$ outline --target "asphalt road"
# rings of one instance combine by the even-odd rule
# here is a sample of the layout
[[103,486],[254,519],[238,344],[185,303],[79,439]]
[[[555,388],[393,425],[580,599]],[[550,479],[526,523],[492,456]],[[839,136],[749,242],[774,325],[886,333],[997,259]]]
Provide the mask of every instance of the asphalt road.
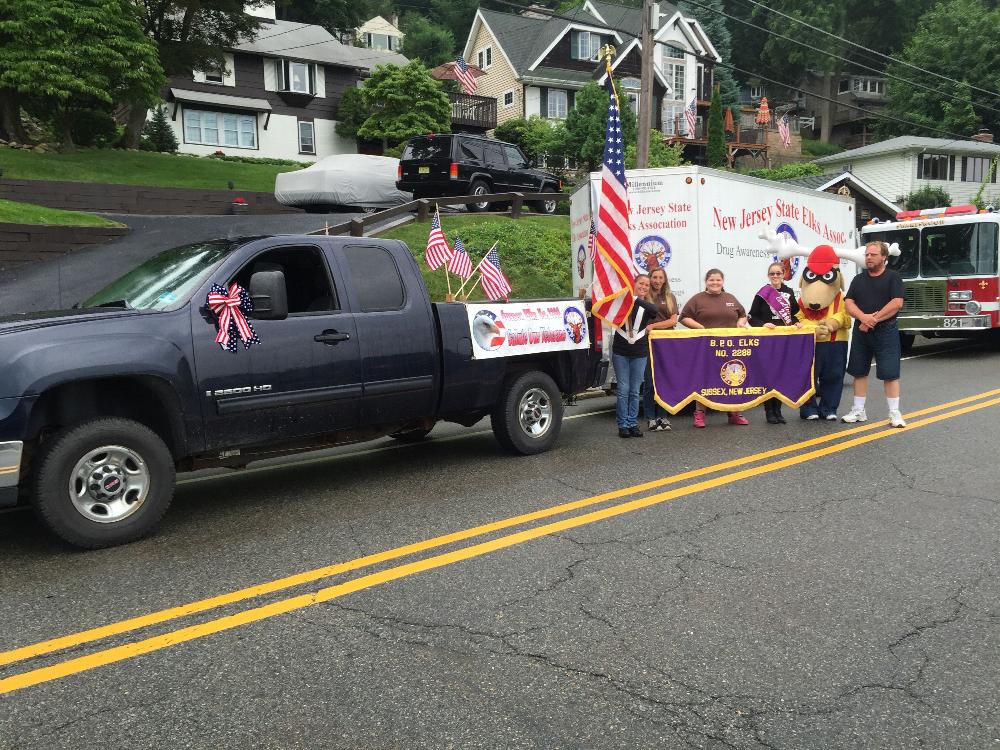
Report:
[[[424,444],[401,447],[386,441],[229,472],[186,475],[158,533],[128,547],[86,553],[70,552],[47,537],[29,512],[0,515],[0,748],[823,748],[1000,748],[1000,474],[995,447],[1000,439],[1000,352],[987,346],[924,341],[903,369],[905,430],[791,420],[786,427],[767,426],[758,408],[749,427],[729,427],[717,413],[703,431],[678,416],[674,431],[626,441],[616,438],[611,398],[593,398],[571,408],[556,450],[533,458],[505,457],[482,422],[471,430],[440,425]],[[869,417],[884,419],[885,402],[877,392],[870,400]],[[296,575],[293,579],[224,599],[218,596]],[[115,631],[84,631],[126,621]]]
[[150,257],[166,249],[213,238],[274,234],[305,233],[343,222],[361,214],[331,214],[327,215],[295,214],[230,216],[148,216],[107,214],[107,218],[126,224],[132,229],[131,233],[110,243],[81,250],[50,261],[5,270],[0,276],[0,314],[66,308],[88,297]]

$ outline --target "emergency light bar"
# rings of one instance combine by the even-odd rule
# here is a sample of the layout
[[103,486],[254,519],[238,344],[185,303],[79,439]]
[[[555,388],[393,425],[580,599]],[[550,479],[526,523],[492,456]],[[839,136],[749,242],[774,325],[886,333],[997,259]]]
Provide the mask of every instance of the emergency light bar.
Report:
[[900,212],[896,214],[896,220],[926,219],[965,214],[975,214],[978,210],[977,206],[970,204],[943,208],[935,208],[919,210],[913,210]]

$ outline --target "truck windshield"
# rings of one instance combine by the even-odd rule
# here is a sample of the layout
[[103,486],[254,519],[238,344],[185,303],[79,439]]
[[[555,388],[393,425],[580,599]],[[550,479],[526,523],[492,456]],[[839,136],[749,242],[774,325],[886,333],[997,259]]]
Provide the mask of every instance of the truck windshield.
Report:
[[980,222],[916,228],[894,231],[865,233],[865,240],[881,240],[889,243],[898,242],[902,254],[897,258],[891,258],[889,266],[899,271],[904,278],[995,275],[997,271],[998,225],[992,222]]
[[201,284],[219,263],[240,243],[223,241],[193,244],[165,251],[155,256],[110,284],[82,303],[80,307],[87,308],[110,306],[142,310],[166,310],[183,303],[191,292]]

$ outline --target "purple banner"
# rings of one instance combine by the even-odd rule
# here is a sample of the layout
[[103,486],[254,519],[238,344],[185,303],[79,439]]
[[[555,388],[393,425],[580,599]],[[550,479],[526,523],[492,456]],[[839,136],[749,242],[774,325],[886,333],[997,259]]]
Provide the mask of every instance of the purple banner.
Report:
[[800,407],[814,392],[814,332],[810,329],[727,328],[652,332],[650,337],[655,398],[670,414],[675,414],[692,401],[723,411],[737,411],[751,408],[774,396],[791,407]]

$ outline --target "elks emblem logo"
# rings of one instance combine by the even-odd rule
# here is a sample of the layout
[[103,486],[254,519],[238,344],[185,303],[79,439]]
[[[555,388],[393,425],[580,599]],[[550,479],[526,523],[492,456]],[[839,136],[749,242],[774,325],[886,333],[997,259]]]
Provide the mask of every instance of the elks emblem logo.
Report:
[[636,246],[633,252],[633,260],[636,267],[643,273],[648,273],[657,268],[665,268],[671,259],[672,254],[669,244],[664,238],[652,235],[643,238]]
[[582,343],[587,335],[586,321],[585,317],[581,311],[574,307],[568,307],[565,312],[563,318],[564,327],[569,338],[574,344],[578,344]]
[[735,359],[726,362],[722,367],[720,372],[720,376],[723,382],[730,386],[739,386],[746,380],[747,370],[745,365],[741,360]]

